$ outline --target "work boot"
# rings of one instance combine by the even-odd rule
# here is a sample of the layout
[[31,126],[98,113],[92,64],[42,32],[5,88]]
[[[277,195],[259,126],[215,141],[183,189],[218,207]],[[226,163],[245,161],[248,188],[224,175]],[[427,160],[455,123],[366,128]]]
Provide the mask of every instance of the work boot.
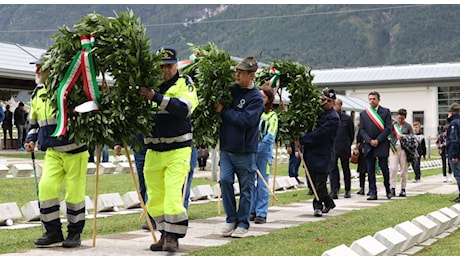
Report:
[[164,236],[162,233],[160,240],[155,244],[151,244],[150,249],[152,251],[161,251],[163,250],[164,240]]
[[175,235],[174,235],[170,233],[166,233],[165,236],[163,247],[163,251],[175,252],[177,251],[179,246],[178,241],[178,240]]
[[80,233],[69,233],[67,239],[63,241],[62,246],[62,247],[67,248],[72,248],[77,247],[81,245]]
[[61,231],[57,231],[55,232],[46,232],[39,238],[34,241],[34,244],[38,246],[46,246],[57,243],[62,242],[64,239]]
[[359,191],[356,193],[359,195],[364,195],[365,191],[364,193],[364,188],[361,187]]

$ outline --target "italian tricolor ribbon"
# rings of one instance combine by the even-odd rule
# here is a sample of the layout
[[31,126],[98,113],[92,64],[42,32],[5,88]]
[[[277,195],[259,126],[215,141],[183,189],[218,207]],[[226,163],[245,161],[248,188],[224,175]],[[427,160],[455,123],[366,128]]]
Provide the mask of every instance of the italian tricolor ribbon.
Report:
[[60,136],[66,134],[67,112],[66,108],[68,95],[81,75],[83,76],[83,83],[85,92],[89,102],[93,103],[93,110],[98,109],[97,102],[99,99],[99,92],[94,65],[93,59],[91,55],[91,49],[94,45],[95,40],[93,35],[88,36],[80,36],[82,50],[78,51],[66,72],[64,77],[59,86],[57,93],[58,110],[57,117],[57,126],[55,132],[51,135],[54,137]]
[[[365,110],[367,114],[381,132],[382,131],[384,130],[384,121],[373,107],[369,107]],[[393,143],[391,142],[390,141],[390,146],[393,152],[396,153],[397,153],[397,149]]]
[[275,68],[274,67],[270,67],[269,71],[269,75],[271,75],[272,76],[269,82],[271,83],[269,83],[272,88],[279,88],[280,82],[279,77],[281,74],[282,73]]
[[183,60],[178,62],[178,69],[181,71],[186,68],[190,66],[196,61],[198,53],[196,54],[194,54],[190,55],[188,60]]

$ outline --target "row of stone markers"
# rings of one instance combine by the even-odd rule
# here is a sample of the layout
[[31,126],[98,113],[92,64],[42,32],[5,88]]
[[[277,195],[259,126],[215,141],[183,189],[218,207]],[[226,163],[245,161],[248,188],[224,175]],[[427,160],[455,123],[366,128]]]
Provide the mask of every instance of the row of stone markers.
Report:
[[[139,198],[136,191],[131,191],[121,195],[118,193],[98,194],[97,205],[97,212],[120,212],[118,211],[138,212],[138,210],[132,210],[141,208]],[[26,203],[19,209],[17,203],[13,202],[0,204],[0,226],[11,226],[23,218],[27,224],[33,221],[38,221],[40,218],[38,202],[37,200]],[[190,190],[190,197],[191,203],[208,202],[214,200],[219,199],[219,184],[217,183],[213,185],[197,185]],[[295,179],[284,176],[280,176],[274,179],[273,177],[269,180],[269,184],[275,183],[275,190],[279,190],[298,189],[299,185]],[[88,211],[94,210],[94,203],[89,196],[85,196],[86,215],[89,216]],[[64,216],[66,211],[66,206],[64,201],[61,201],[60,207],[62,215]],[[234,183],[235,196],[239,195],[239,183]]]
[[442,239],[458,229],[460,224],[460,204],[456,204],[448,208],[446,207],[430,213],[425,216],[420,216],[415,218],[411,221],[406,221],[397,225],[393,228],[389,228],[376,232],[374,236],[367,236],[353,242],[350,247],[343,244],[326,251],[321,256],[387,256],[406,255],[413,254],[422,250],[424,246],[431,245],[439,239]]

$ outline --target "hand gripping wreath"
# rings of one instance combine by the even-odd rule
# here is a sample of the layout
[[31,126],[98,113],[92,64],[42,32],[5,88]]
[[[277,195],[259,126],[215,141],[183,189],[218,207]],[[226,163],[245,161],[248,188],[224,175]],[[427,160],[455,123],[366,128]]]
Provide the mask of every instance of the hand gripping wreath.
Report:
[[[44,62],[43,67],[51,69],[46,85],[49,91],[51,102],[58,119],[58,127],[53,135],[58,137],[65,134],[77,143],[86,143],[93,147],[98,144],[105,144],[112,146],[114,141],[133,143],[135,131],[148,136],[153,122],[152,107],[150,101],[145,100],[138,92],[139,85],[155,88],[159,85],[161,71],[159,66],[161,58],[159,54],[150,52],[150,39],[146,37],[145,28],[137,17],[129,10],[113,17],[107,17],[94,13],[84,16],[79,23],[74,25],[75,30],[71,30],[66,26],[59,27],[59,32],[52,37],[56,39],[54,45],[48,49],[48,57]],[[100,90],[95,78],[102,75],[102,87]],[[111,86],[107,83],[106,75],[110,75],[113,79]]]

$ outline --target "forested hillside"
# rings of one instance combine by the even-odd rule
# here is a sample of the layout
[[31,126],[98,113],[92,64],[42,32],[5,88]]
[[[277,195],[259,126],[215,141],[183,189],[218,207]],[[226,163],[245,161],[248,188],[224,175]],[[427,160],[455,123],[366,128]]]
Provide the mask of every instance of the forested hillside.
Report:
[[0,33],[1,41],[43,48],[49,47],[53,42],[51,35],[57,32],[58,26],[65,25],[71,27],[84,15],[94,12],[113,17],[115,13],[132,9],[146,27],[153,51],[166,44],[178,48],[180,59],[187,59],[190,54],[187,43],[201,45],[212,42],[232,55],[240,57],[252,55],[258,57],[261,62],[269,63],[273,60],[285,59],[313,67],[314,69],[442,62],[460,62],[460,5],[289,5],[181,5],[177,4],[173,5],[63,5],[0,5]]

